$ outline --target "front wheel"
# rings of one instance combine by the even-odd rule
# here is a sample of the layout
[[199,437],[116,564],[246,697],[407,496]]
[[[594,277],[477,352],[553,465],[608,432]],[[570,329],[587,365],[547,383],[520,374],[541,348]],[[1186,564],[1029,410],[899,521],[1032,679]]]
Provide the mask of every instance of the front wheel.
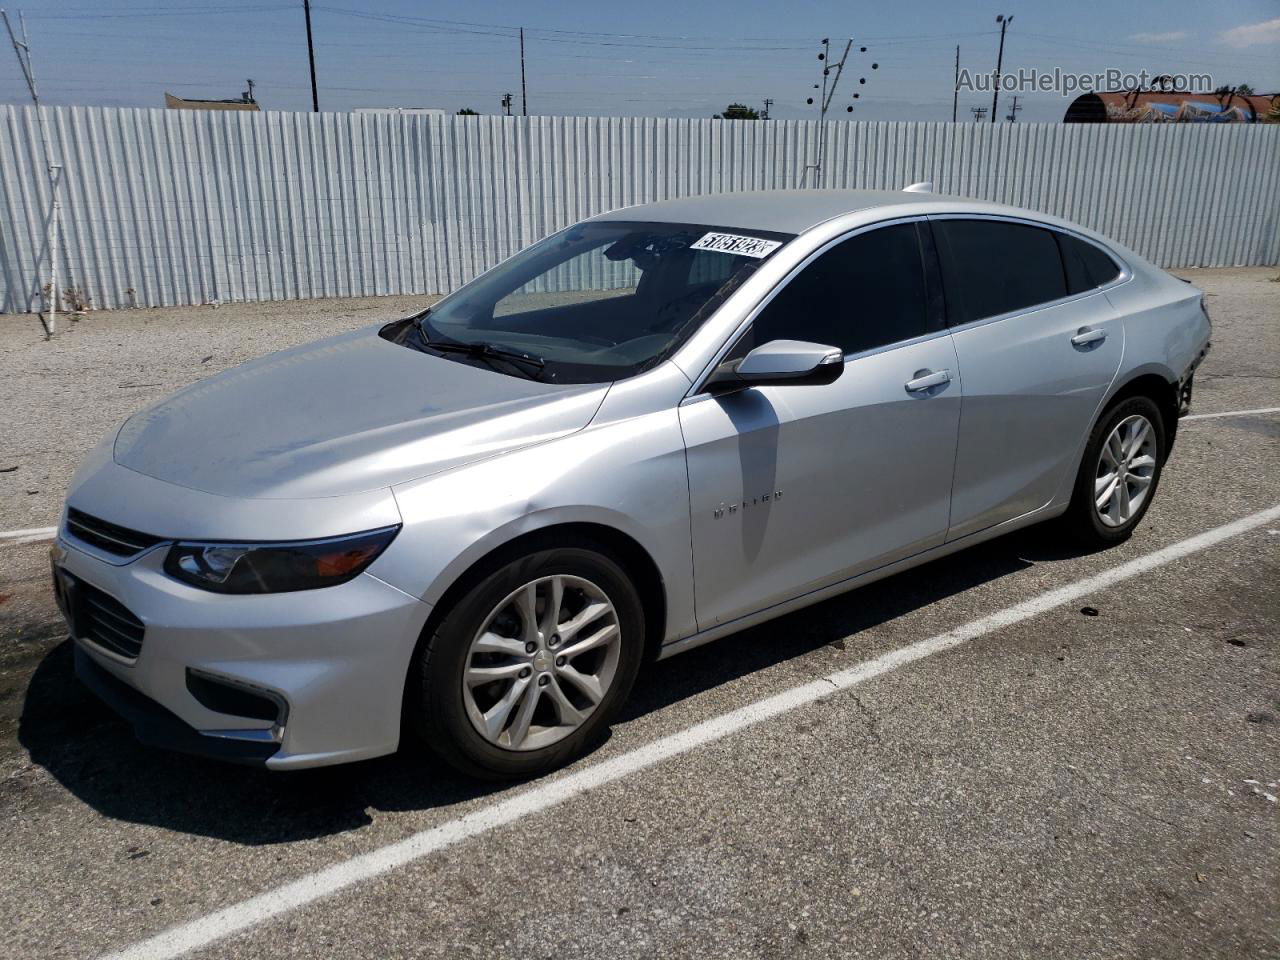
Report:
[[608,556],[585,547],[546,549],[506,564],[480,581],[450,609],[421,649],[410,679],[418,695],[409,719],[427,745],[462,772],[489,779],[534,776],[563,765],[583,750],[607,724],[628,695],[642,659],[644,628],[642,602],[624,570]]
[[1096,424],[1086,448],[1074,488],[1072,500],[1064,519],[1068,532],[1085,546],[1104,546],[1121,542],[1129,537],[1149,508],[1160,479],[1165,455],[1165,428],[1159,408],[1150,398],[1139,396],[1129,398],[1112,407]]

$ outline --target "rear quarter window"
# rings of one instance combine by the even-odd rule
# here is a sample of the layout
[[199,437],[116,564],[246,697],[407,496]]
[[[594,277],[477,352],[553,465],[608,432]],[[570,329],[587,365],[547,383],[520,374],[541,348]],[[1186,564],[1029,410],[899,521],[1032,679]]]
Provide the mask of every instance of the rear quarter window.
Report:
[[1094,244],[1067,234],[1057,233],[1069,294],[1075,294],[1098,288],[1115,280],[1120,275],[1120,268],[1110,256]]

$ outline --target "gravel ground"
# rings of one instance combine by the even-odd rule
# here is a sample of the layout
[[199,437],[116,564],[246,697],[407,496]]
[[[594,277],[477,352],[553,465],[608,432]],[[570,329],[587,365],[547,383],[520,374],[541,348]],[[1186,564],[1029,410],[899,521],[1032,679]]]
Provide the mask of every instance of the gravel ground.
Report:
[[[821,957],[1250,958],[1280,955],[1280,682],[1280,521],[1038,615],[450,848],[198,951],[199,957]],[[273,775],[148,751],[71,679],[68,646],[47,594],[46,545],[0,546],[0,869],[6,877],[0,957],[92,957],[528,790],[479,786],[412,752],[335,770]],[[651,667],[607,742],[571,770],[585,769],[665,736],[1280,503],[1280,415],[1186,422],[1147,521],[1126,545],[1086,556],[1065,550],[1040,527],[979,547]],[[92,315],[54,344],[42,344],[33,318],[5,318],[0,381],[48,421],[22,411],[4,454],[41,479],[47,495],[3,487],[9,527],[51,524],[72,463],[111,424],[150,399],[209,371],[263,351],[408,312],[407,300],[170,311]],[[1196,413],[1280,406],[1280,289],[1271,270],[1188,271],[1212,296],[1215,347],[1197,380]]]
[[103,435],[134,412],[188,384],[267,353],[347,331],[404,317],[432,303],[436,296],[420,296],[241,304],[91,312],[76,322],[61,316],[56,337],[48,342],[35,315],[0,315],[0,409],[6,411],[5,429],[0,436],[0,469],[18,468],[0,475],[0,531],[48,526],[57,522],[65,489],[81,456]]

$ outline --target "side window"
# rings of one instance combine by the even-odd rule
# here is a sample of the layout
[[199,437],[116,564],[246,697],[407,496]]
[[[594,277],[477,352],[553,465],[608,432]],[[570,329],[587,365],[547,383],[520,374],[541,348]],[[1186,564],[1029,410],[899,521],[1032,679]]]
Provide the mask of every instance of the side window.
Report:
[[1095,245],[1066,234],[1056,233],[1062,256],[1069,294],[1080,293],[1109,283],[1119,275],[1120,269],[1106,253]]
[[1067,296],[1067,288],[1062,259],[1052,230],[996,220],[942,220],[933,221],[934,231],[939,240],[944,283],[951,323],[960,324],[1022,310]]
[[838,347],[851,354],[919,336],[933,329],[927,304],[920,243],[915,222],[879,228],[852,237],[827,251],[791,279],[753,322],[752,328],[734,353],[739,354],[775,339],[801,340]]

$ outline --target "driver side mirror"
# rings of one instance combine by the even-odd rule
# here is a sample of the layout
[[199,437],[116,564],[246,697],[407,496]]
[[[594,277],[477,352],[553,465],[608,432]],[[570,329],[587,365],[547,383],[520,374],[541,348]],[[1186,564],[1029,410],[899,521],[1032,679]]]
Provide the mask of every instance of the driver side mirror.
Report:
[[752,386],[776,384],[819,385],[833,383],[844,370],[844,352],[836,347],[806,342],[780,339],[771,341],[755,348],[741,359],[722,363],[707,381],[708,390],[719,393]]

